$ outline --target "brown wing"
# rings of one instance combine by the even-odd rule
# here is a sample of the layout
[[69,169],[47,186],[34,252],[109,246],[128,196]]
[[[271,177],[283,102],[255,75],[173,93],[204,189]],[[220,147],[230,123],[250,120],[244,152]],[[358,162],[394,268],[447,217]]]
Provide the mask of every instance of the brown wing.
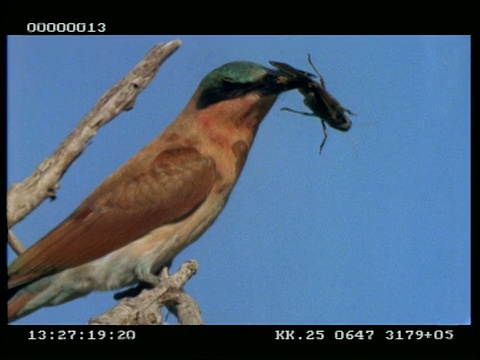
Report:
[[116,174],[101,185],[64,221],[12,262],[9,268],[9,289],[43,276],[54,273],[92,261],[129,243],[160,226],[180,219],[196,209],[206,198],[212,187],[217,175],[213,159],[201,155],[195,148],[178,148],[164,151],[147,164],[131,164],[136,168],[133,172],[123,168],[119,170],[122,175]]

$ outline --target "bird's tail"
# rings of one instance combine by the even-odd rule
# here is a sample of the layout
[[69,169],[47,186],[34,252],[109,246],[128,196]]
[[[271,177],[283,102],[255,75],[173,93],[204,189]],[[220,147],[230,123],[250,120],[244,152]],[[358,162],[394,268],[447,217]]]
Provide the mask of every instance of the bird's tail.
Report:
[[26,291],[20,291],[23,287],[18,287],[13,289],[9,289],[7,293],[8,301],[7,305],[8,321],[9,323],[16,320],[21,317],[27,314],[23,312],[27,304],[35,297],[35,293],[30,292]]
[[[8,321],[9,323],[27,315],[41,307],[46,306],[55,294],[52,290],[48,291],[51,280],[47,277],[14,286],[7,290],[7,309]],[[14,284],[13,280],[10,284]]]

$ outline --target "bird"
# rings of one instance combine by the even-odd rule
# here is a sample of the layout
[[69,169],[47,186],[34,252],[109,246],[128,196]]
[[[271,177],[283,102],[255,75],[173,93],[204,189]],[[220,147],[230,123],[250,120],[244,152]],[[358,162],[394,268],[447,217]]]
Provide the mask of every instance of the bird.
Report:
[[248,61],[233,61],[214,69],[203,78],[185,107],[164,131],[100,184],[68,217],[15,259],[8,265],[8,321],[12,322],[46,306],[54,306],[84,296],[93,291],[118,289],[140,282],[156,285],[160,269],[169,264],[176,255],[197,239],[211,226],[226,204],[232,190],[241,173],[260,124],[274,104],[279,94],[301,86],[295,76]]

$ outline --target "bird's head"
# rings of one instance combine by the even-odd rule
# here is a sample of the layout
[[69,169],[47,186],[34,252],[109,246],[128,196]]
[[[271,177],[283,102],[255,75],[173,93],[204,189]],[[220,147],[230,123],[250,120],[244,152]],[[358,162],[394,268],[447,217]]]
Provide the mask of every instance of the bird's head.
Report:
[[203,109],[220,101],[237,98],[251,92],[257,92],[260,96],[273,95],[277,95],[282,92],[298,87],[296,83],[296,77],[290,76],[284,72],[277,70],[268,68],[252,62],[242,61],[235,61],[223,65],[215,69],[204,77],[199,86],[200,94],[197,101],[197,109]]
[[[296,77],[282,71],[268,68],[252,62],[238,61],[225,64],[213,70],[202,79],[187,105],[167,133],[181,134],[191,142],[195,143],[205,154],[220,147],[225,154],[235,147],[234,153],[240,158],[245,159],[247,152],[252,144],[258,127],[275,102],[279,93],[298,87]],[[238,162],[243,164],[244,160]]]

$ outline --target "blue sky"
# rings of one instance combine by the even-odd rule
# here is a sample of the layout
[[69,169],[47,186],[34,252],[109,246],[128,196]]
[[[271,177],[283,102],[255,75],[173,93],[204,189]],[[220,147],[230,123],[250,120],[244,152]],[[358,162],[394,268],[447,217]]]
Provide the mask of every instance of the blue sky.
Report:
[[[227,205],[213,226],[196,242],[175,258],[173,271],[186,259],[196,259],[201,267],[185,289],[199,303],[206,324],[469,324],[470,312],[470,36],[186,36],[22,36],[8,37],[8,185],[24,180],[46,156],[50,155],[103,93],[126,74],[155,44],[181,38],[182,47],[166,61],[155,79],[137,99],[134,109],[119,116],[100,131],[88,148],[63,177],[56,201],[47,201],[13,229],[25,245],[31,245],[72,212],[81,201],[111,173],[162,131],[179,113],[203,77],[214,68],[233,60],[246,60],[268,65],[269,60],[281,61],[311,72],[305,56],[310,53],[330,92],[356,115],[348,134],[329,129],[329,137],[321,156],[318,151],[322,136],[320,120],[279,110],[284,106],[305,111],[301,95],[294,90],[281,95],[261,125],[245,167]],[[60,306],[38,310],[15,324],[82,324],[113,306],[112,292],[98,292]]]

